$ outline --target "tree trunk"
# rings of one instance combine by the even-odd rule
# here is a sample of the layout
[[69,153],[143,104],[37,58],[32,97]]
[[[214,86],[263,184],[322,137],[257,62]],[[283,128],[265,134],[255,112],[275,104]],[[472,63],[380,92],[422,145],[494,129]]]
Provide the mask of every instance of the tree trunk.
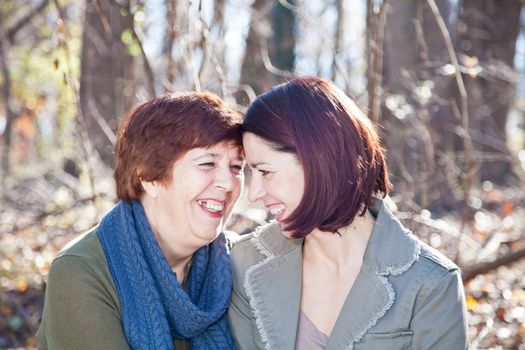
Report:
[[390,7],[386,24],[385,33],[385,37],[384,84],[385,92],[390,93],[401,94],[410,100],[411,90],[406,73],[415,74],[417,65],[420,61],[416,44],[417,40],[415,24],[415,20],[417,12],[417,2],[412,0],[400,0],[390,2]]
[[91,142],[105,164],[113,166],[114,162],[113,151],[114,135],[118,127],[119,120],[132,106],[134,91],[133,68],[134,60],[121,40],[121,36],[125,32],[132,36],[133,19],[130,13],[129,1],[95,0],[88,0],[86,4],[81,63],[80,96],[80,105],[85,125],[80,126],[86,128]]
[[4,140],[2,159],[2,170],[0,184],[3,189],[5,177],[9,174],[10,168],[11,137],[12,131],[12,125],[15,118],[15,114],[10,107],[11,103],[11,78],[9,70],[9,53],[7,49],[9,44],[1,32],[0,34],[0,59],[2,78],[2,97],[4,104],[4,108],[6,120],[3,135]]
[[226,69],[225,54],[224,56],[225,49],[224,45],[225,25],[224,21],[226,1],[224,0],[216,0],[214,4],[214,13],[212,23],[212,28],[215,27],[217,42],[222,43],[216,47],[216,54],[217,65],[222,69]]
[[176,63],[173,57],[173,51],[174,43],[179,33],[178,32],[176,27],[177,11],[175,0],[165,0],[166,14],[167,24],[167,28],[163,50],[164,55],[167,60],[166,77],[165,92],[171,92],[174,81]]
[[331,80],[335,81],[337,77],[337,55],[341,50],[343,42],[345,22],[345,13],[343,4],[343,0],[336,0],[337,19],[336,23],[335,42],[334,52],[332,64]]
[[[284,77],[294,70],[295,62],[295,37],[294,33],[295,19],[295,14],[292,9],[284,6],[277,0],[275,0],[270,12],[270,2],[263,0],[255,0],[252,5],[252,14],[245,52],[241,70],[239,93],[236,94],[237,102],[243,105],[249,104],[251,96],[242,90],[252,90],[255,94],[259,94],[267,90],[272,86],[282,81]],[[295,1],[287,1],[290,7],[294,7]],[[271,25],[272,30],[269,34],[264,31]],[[267,20],[271,17],[271,23]]]
[[382,89],[384,97],[381,112],[381,121],[384,141],[389,152],[388,162],[392,174],[403,179],[397,189],[406,196],[406,200],[414,200],[425,207],[424,199],[420,197],[427,195],[427,190],[420,187],[422,183],[417,179],[423,179],[425,171],[422,167],[422,152],[424,145],[420,137],[421,133],[414,132],[416,125],[420,124],[420,114],[416,112],[416,101],[412,93],[414,86],[419,79],[418,75],[420,59],[417,49],[417,36],[415,19],[417,14],[418,2],[410,0],[397,0],[389,3],[384,34],[384,51],[382,84],[376,88]]
[[[271,12],[272,34],[269,49],[269,55],[272,66],[280,70],[287,72],[293,72],[295,63],[295,35],[294,31],[295,25],[295,14],[291,7],[285,7],[279,0],[275,1]],[[274,73],[276,81],[282,81],[282,76]],[[295,6],[295,0],[287,0],[287,3],[291,6]]]
[[241,67],[240,82],[240,88],[236,96],[237,102],[242,105],[247,105],[251,102],[250,98],[254,97],[243,91],[251,88],[255,94],[259,94],[264,91],[274,83],[273,77],[264,65],[262,54],[267,38],[264,32],[264,28],[269,26],[268,16],[270,7],[268,1],[264,0],[254,0],[251,9],[251,17],[243,62]]
[[522,2],[518,0],[463,0],[457,26],[457,50],[463,54],[462,64],[467,72],[464,76],[469,98],[469,106],[470,124],[474,147],[480,160],[479,181],[489,180],[499,184],[510,184],[513,179],[509,150],[506,144],[506,136],[505,129],[510,105],[514,98],[517,79],[515,75],[513,62],[515,53],[516,42],[520,29],[520,17]]

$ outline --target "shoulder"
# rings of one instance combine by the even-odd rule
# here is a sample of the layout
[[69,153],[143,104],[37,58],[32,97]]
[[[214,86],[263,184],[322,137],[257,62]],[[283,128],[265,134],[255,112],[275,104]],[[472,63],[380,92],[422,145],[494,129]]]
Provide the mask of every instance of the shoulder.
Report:
[[416,268],[423,268],[424,270],[428,270],[429,276],[433,276],[437,277],[442,276],[448,274],[455,274],[457,271],[459,274],[459,267],[441,252],[431,247],[423,242],[419,241],[420,249],[419,258],[415,265]]
[[232,244],[231,254],[233,263],[236,264],[245,264],[252,265],[264,259],[270,253],[266,251],[264,246],[261,245],[260,238],[273,232],[272,228],[277,224],[273,223],[270,223],[261,226],[252,232],[238,237]]
[[99,259],[104,257],[103,249],[98,238],[97,232],[98,226],[97,226],[73,239],[61,250],[56,259],[66,256],[75,256],[98,260]]
[[433,298],[439,298],[443,301],[448,300],[451,302],[464,292],[460,272],[458,266],[443,254],[435,249],[420,241],[419,240],[420,248],[419,256],[410,269],[408,269],[398,281],[398,287],[403,289],[407,295],[412,295],[411,299],[415,302],[416,309],[420,307]]
[[239,236],[233,244],[231,251],[232,270],[234,277],[234,283],[239,282],[237,279],[243,279],[246,272],[249,268],[263,261],[267,258],[274,255],[264,243],[269,237],[271,241],[271,238],[276,235],[280,235],[279,225],[275,221],[258,227],[254,232],[245,235]]
[[96,280],[104,284],[111,283],[111,277],[105,256],[97,235],[97,229],[96,227],[69,242],[52,262],[48,277],[48,284],[56,286],[66,286],[74,284],[91,283]]

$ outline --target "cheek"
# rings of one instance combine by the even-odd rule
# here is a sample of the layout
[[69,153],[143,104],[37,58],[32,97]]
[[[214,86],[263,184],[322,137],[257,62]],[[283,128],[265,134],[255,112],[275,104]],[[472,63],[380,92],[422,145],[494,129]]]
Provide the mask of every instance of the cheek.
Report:
[[291,180],[288,182],[287,191],[289,198],[291,198],[295,206],[299,205],[302,199],[304,190],[304,185],[303,181],[298,180],[298,179],[294,177],[289,179]]
[[239,176],[235,178],[235,188],[233,191],[234,200],[237,200],[244,188],[244,176]]

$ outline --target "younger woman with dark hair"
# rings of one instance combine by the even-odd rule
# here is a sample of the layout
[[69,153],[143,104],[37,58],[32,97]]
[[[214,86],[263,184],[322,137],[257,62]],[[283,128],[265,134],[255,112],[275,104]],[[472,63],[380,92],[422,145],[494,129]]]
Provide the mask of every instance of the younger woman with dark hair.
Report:
[[466,311],[462,284],[458,268],[440,253],[421,242],[399,223],[384,200],[391,187],[382,148],[373,126],[352,100],[330,83],[319,78],[297,78],[258,97],[247,111],[243,125],[243,145],[246,159],[252,173],[248,197],[251,201],[261,200],[275,217],[276,221],[239,240],[232,249],[234,289],[228,315],[235,342],[239,349],[313,350],[318,349],[463,349],[467,347]]
[[213,94],[192,92],[156,98],[141,105],[128,116],[119,133],[115,150],[116,160],[115,179],[119,203],[104,217],[99,225],[81,237],[54,260],[49,275],[42,323],[38,333],[39,349],[67,350],[124,349],[147,350],[188,349],[235,349],[226,317],[232,286],[231,271],[225,236],[221,231],[241,193],[243,181],[240,125],[241,116]]

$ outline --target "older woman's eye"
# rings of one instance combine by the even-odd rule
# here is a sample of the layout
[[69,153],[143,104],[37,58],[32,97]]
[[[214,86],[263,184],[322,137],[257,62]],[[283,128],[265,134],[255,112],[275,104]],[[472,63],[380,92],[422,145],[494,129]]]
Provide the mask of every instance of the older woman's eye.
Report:
[[231,168],[234,173],[239,174],[243,172],[244,170],[244,166],[236,164],[234,165],[232,165]]
[[207,169],[210,169],[215,167],[215,163],[213,162],[205,162],[207,163],[203,163],[199,164],[199,167]]

